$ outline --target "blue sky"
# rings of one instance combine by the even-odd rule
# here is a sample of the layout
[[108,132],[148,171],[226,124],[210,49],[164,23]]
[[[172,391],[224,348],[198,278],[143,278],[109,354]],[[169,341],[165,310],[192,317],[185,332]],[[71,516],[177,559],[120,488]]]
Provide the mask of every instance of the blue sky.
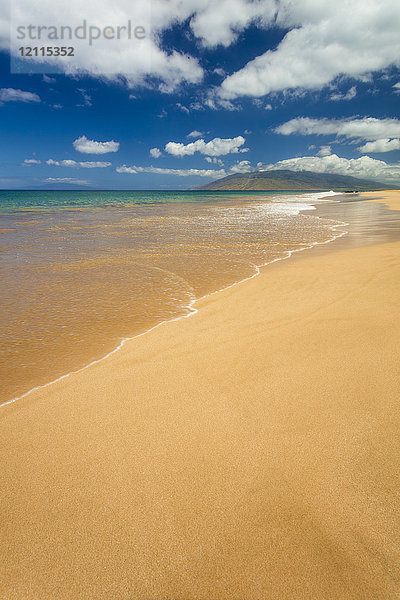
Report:
[[[400,128],[399,111],[400,89],[400,5],[393,0],[338,0],[334,3],[323,0],[304,0],[298,3],[287,0],[197,0],[161,0],[129,2],[125,0],[87,2],[85,13],[77,0],[70,0],[69,8],[60,15],[49,0],[41,0],[34,18],[28,1],[16,0],[13,15],[4,10],[0,22],[0,188],[74,187],[112,189],[178,189],[194,187],[236,172],[285,168],[345,174],[400,184]],[[85,20],[101,28],[132,19],[146,30],[145,40],[95,40],[90,47],[86,41],[72,40],[76,55],[73,60],[18,58],[19,46],[58,45],[48,39],[21,42],[15,39],[16,26],[37,23],[78,26]]]

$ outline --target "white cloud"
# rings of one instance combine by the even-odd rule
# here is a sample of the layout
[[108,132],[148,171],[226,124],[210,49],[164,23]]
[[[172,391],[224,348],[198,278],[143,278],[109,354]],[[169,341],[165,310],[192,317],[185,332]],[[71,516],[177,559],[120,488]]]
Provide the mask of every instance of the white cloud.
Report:
[[375,141],[371,141],[358,148],[359,151],[363,153],[382,153],[396,150],[400,150],[400,139],[398,138],[391,139],[387,138],[379,139]]
[[354,86],[350,88],[346,94],[337,93],[331,94],[330,99],[334,101],[343,100],[350,100],[357,96],[357,90],[355,86]]
[[203,111],[205,110],[204,106],[201,102],[195,101],[197,102],[193,102],[190,104],[190,108],[195,111]]
[[[234,104],[229,100],[221,97],[217,97],[214,92],[211,92],[204,102],[204,105],[213,110],[218,110],[222,109],[230,111],[236,111],[240,110],[240,107]],[[199,107],[199,110],[204,107],[198,103]]]
[[[59,3],[48,0],[41,0],[33,6],[31,0],[12,0],[12,54],[18,57],[18,49],[23,41],[17,38],[16,29],[21,26],[50,24],[57,28],[58,35],[62,26],[70,27],[72,32],[86,21],[87,27],[114,28],[114,39],[106,39],[103,34],[90,45],[88,39],[80,40],[75,38],[66,40],[63,45],[75,46],[75,59],[60,60],[54,57],[46,59],[48,73],[60,68],[72,76],[88,73],[96,77],[118,78],[122,75],[129,87],[146,84],[149,77],[155,77],[164,91],[171,91],[182,82],[196,83],[202,79],[203,71],[196,59],[182,52],[161,50],[160,45],[160,33],[176,22],[185,22],[197,9],[194,0],[172,0],[168,3],[163,0],[135,0],[115,0],[111,3],[107,0],[68,0],[68,7],[61,8]],[[2,16],[0,20],[0,46],[5,49],[10,48],[10,19]],[[130,19],[133,30],[138,24],[146,29],[144,39],[138,39],[133,36],[129,39],[126,27]],[[55,41],[46,37],[46,33],[43,29],[39,41],[33,40],[29,45],[55,45]],[[115,39],[117,27],[125,27],[119,39]],[[40,63],[41,57],[32,57],[32,62]],[[200,4],[206,6],[205,0],[200,0]],[[26,37],[24,42],[31,41]],[[39,36],[37,30],[33,34]]]
[[[49,59],[53,66],[59,65],[70,75],[86,73],[99,77],[118,78],[122,75],[128,86],[147,85],[149,76],[159,80],[161,91],[169,92],[182,82],[199,83],[203,76],[203,70],[197,59],[181,52],[164,50],[160,46],[163,32],[175,24],[189,23],[190,32],[206,47],[230,46],[252,22],[265,29],[277,26],[289,31],[276,49],[267,52],[246,64],[244,68],[225,79],[220,90],[221,97],[228,100],[241,96],[262,96],[270,92],[296,88],[319,89],[342,74],[357,77],[395,65],[399,65],[400,49],[399,31],[400,7],[398,0],[334,0],[305,0],[296,2],[292,0],[196,0],[135,0],[115,0],[111,3],[107,0],[68,0],[68,19],[58,3],[51,0],[41,0],[33,6],[31,0],[12,0],[14,26],[49,23],[57,27],[67,25],[73,28],[80,26],[84,20],[93,25],[117,27],[126,25],[128,20],[145,25],[147,36],[142,40],[129,40],[127,36],[117,40],[99,38],[91,46],[85,41],[73,40],[76,47],[74,61]],[[0,15],[0,46],[9,49],[9,19]],[[13,35],[13,52],[16,56],[21,42]],[[40,44],[47,45],[42,38]]]
[[185,106],[178,102],[176,105],[180,111],[181,109],[181,111],[186,114],[190,114],[190,110]]
[[212,72],[222,77],[224,77],[226,75],[226,71],[222,68],[215,68]]
[[205,160],[208,162],[212,164],[217,164],[220,166],[224,166],[224,162],[220,159],[215,157],[212,158],[206,155]]
[[231,167],[230,170],[233,173],[245,173],[253,171],[255,169],[250,165],[250,161],[246,160],[245,160],[238,162]]
[[201,0],[193,4],[193,9],[194,15],[191,20],[190,25],[196,37],[200,38],[204,45],[210,47],[221,45],[228,46],[234,42],[237,38],[239,33],[245,29],[252,21],[256,21],[266,24],[272,22],[275,14],[275,2],[272,0],[259,0],[256,3],[251,0],[222,0],[212,2],[205,0]]
[[319,151],[317,152],[317,156],[324,157],[324,156],[328,156],[332,154],[330,145],[325,145],[321,146]]
[[276,50],[270,50],[246,64],[243,68],[225,79],[222,83],[219,92],[220,96],[227,99],[233,99],[242,96],[261,97],[268,93],[292,89],[320,89],[340,76],[357,77],[395,65],[400,67],[400,3],[396,0],[337,0],[333,3],[329,0],[305,0],[297,3],[292,0],[281,0],[277,6],[276,25],[290,29]]
[[399,82],[393,85],[394,90],[395,88],[395,93],[400,93],[400,82]]
[[103,162],[97,161],[93,162],[89,161],[78,162],[74,160],[66,160],[56,161],[52,159],[48,159],[46,162],[47,165],[52,166],[68,167],[79,168],[105,168],[111,166],[111,162]]
[[374,159],[368,156],[364,156],[357,159],[347,159],[339,157],[335,154],[323,157],[301,157],[284,160],[263,167],[262,170],[268,170],[287,169],[295,171],[312,171],[320,173],[331,173],[345,175],[395,184],[400,184],[400,164],[389,164],[383,161]]
[[154,158],[159,158],[162,154],[162,153],[159,148],[155,147],[153,148],[151,148],[149,154],[150,152],[150,156]]
[[78,91],[82,94],[82,102],[77,104],[78,107],[85,106],[92,106],[92,101],[91,97],[87,92],[86,90],[79,88],[78,87]]
[[258,108],[264,108],[264,110],[272,110],[272,106],[270,103],[264,104],[262,100],[258,98],[254,98],[253,100],[253,104]]
[[35,93],[30,92],[17,89],[9,88],[2,88],[0,91],[0,104],[7,102],[22,102],[27,103],[32,102],[37,103],[41,102],[40,97]]
[[23,162],[23,164],[29,166],[33,165],[37,165],[41,164],[41,161],[37,159],[31,158],[33,159],[25,159]]
[[186,137],[189,138],[197,138],[202,136],[203,134],[202,132],[195,130],[194,130],[188,134],[187,135]]
[[183,157],[192,155],[198,152],[205,155],[212,156],[217,156],[226,155],[232,153],[238,153],[240,147],[244,144],[245,140],[241,135],[234,138],[215,138],[207,143],[202,139],[197,140],[186,145],[182,143],[168,142],[165,147],[165,151],[175,156]]
[[87,180],[78,179],[72,178],[57,178],[49,177],[44,180],[45,182],[54,183],[65,183],[75,185],[91,185],[91,182]]
[[92,140],[87,139],[86,136],[82,136],[78,138],[73,142],[74,149],[80,153],[93,154],[104,154],[118,151],[120,146],[119,142],[115,142],[114,140],[105,142],[99,142]]
[[188,176],[196,176],[218,178],[225,176],[226,174],[224,169],[217,170],[211,169],[204,170],[202,169],[177,169],[149,167],[128,166],[124,165],[115,169],[119,173],[132,174],[145,173],[149,173],[165,175],[172,175],[185,177]]
[[362,118],[336,119],[314,119],[306,117],[299,117],[291,120],[281,125],[275,129],[276,133],[287,135],[295,134],[300,135],[332,135],[343,136],[347,138],[353,138],[369,140],[375,140],[387,137],[400,136],[400,120],[394,119],[381,119],[366,117]]

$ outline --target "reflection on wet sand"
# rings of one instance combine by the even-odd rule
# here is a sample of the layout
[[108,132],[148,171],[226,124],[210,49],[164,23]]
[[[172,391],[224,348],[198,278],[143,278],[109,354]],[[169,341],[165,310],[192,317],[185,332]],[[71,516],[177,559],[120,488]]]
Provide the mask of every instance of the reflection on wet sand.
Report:
[[194,300],[254,274],[259,266],[286,256],[289,252],[332,239],[339,234],[333,229],[339,220],[352,223],[351,236],[337,243],[358,245],[367,241],[367,231],[375,230],[374,237],[389,235],[391,228],[390,212],[384,206],[349,200],[342,204],[324,204],[314,211],[299,212],[299,208],[307,208],[307,201],[301,204],[279,197],[277,202],[258,198],[228,201],[222,205],[213,203],[189,204],[135,205],[77,208],[62,210],[9,213],[3,230],[2,270],[3,274],[3,301],[0,311],[2,330],[0,378],[2,382],[1,400],[6,400],[99,358],[117,346],[122,339],[144,332],[159,322],[186,314]]

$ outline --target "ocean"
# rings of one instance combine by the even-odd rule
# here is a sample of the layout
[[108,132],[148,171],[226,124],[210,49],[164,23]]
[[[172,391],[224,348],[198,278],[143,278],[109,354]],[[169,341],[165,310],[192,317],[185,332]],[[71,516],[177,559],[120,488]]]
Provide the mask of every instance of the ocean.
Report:
[[343,234],[342,222],[313,216],[314,206],[334,193],[287,192],[117,191],[0,191],[1,274],[0,337],[0,402],[6,402],[104,356],[119,346],[122,341],[143,333],[164,321],[190,315],[194,312],[196,300],[257,274],[261,266],[289,256],[292,252],[330,241]]

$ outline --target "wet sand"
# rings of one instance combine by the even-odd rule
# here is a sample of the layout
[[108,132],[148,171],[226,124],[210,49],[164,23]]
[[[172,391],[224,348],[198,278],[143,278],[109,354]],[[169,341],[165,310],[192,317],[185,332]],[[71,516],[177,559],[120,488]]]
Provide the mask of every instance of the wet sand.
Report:
[[[400,598],[399,406],[400,372],[399,363],[400,241],[346,248],[343,239],[269,266],[257,277],[198,302],[198,313],[190,318],[168,323],[126,344],[123,349],[107,359],[0,409],[0,435],[2,445],[1,496],[2,515],[1,544],[2,596],[8,600],[155,600],[273,600],[390,600]],[[399,210],[400,192],[373,193]]]
[[[0,404],[103,357],[118,346],[122,340],[147,331],[157,324],[186,314],[195,300],[250,276],[256,272],[257,266],[269,263],[295,249],[304,248],[339,235],[334,231],[336,223],[315,218],[311,203],[319,194],[272,194],[236,198],[210,199],[198,191],[193,202],[180,202],[178,197],[153,194],[155,203],[148,205],[141,194],[132,194],[138,204],[105,205],[105,196],[111,201],[113,193],[100,192],[99,204],[87,205],[87,194],[77,199],[70,198],[68,208],[64,193],[35,198],[42,206],[34,208],[29,195],[18,207],[18,193],[10,195],[11,208],[0,211],[0,225],[8,226],[9,232],[2,236],[0,304]],[[89,194],[94,202],[97,195]]]

